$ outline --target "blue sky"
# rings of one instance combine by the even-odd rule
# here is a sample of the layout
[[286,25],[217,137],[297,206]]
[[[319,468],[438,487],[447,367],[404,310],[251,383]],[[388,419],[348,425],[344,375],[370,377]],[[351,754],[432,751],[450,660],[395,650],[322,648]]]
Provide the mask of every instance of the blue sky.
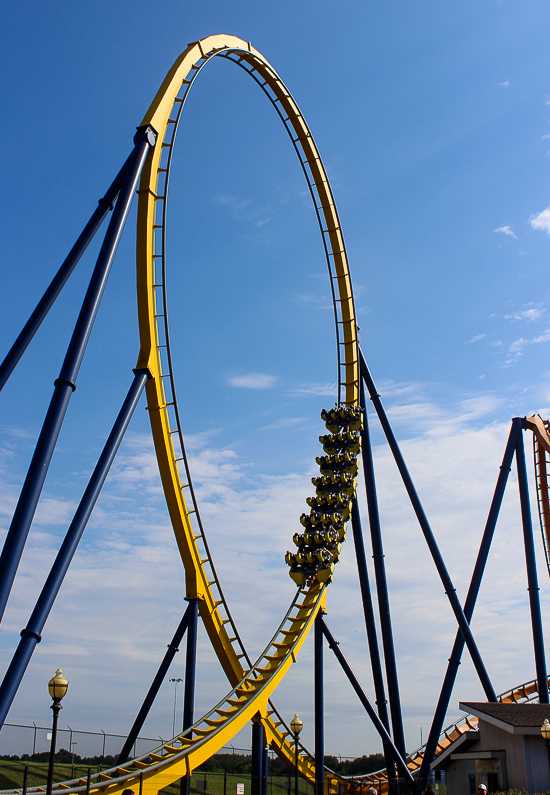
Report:
[[[310,125],[331,180],[348,249],[364,350],[461,595],[465,592],[512,416],[547,411],[550,404],[548,259],[550,226],[550,98],[547,3],[511,0],[452,3],[269,2],[260,3],[99,2],[92,5],[9,3],[2,7],[3,185],[2,352],[9,346],[129,151],[134,132],[170,65],[189,42],[223,31],[249,41],[276,67]],[[279,120],[255,84],[231,64],[213,62],[203,71],[189,98],[176,149],[170,193],[168,246],[169,306],[179,397],[211,545],[242,634],[258,653],[289,602],[293,587],[282,559],[311,489],[322,407],[335,401],[335,345],[327,275],[320,238],[299,164]],[[67,671],[72,687],[65,718],[84,728],[126,731],[182,608],[183,582],[152,455],[146,413],[141,405],[9,718],[13,722],[48,721],[44,684],[59,664]],[[0,634],[0,653],[6,662],[131,379],[138,351],[134,275],[135,217],[132,213],[106,292],[8,612]],[[419,725],[428,726],[454,632],[451,614],[376,430],[376,456],[408,747],[419,745]],[[1,516],[6,529],[93,262],[93,245],[2,395]],[[513,482],[474,625],[498,691],[533,677],[517,508]],[[329,673],[327,751],[351,756],[379,749],[377,740],[335,667]],[[371,685],[350,547],[329,595],[329,618],[370,693]],[[289,718],[297,710],[305,717],[305,742],[312,738],[311,654],[306,648],[275,701]],[[203,638],[196,711],[211,707],[211,692],[224,693],[223,677]],[[145,729],[154,736],[171,728],[172,689],[167,687]],[[464,662],[452,704],[482,696],[470,665]],[[98,668],[106,671],[107,698],[98,705],[89,688]],[[548,579],[540,567],[543,608],[548,625]],[[511,621],[518,630],[515,649],[501,640]]]

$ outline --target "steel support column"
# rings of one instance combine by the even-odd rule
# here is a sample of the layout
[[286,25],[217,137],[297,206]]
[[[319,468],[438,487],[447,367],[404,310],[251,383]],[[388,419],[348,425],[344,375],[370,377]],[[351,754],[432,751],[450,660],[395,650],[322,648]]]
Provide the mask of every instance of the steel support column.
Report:
[[377,593],[387,683],[394,742],[401,754],[405,756],[405,742],[396,662],[391,621],[389,598],[386,576],[383,546],[376,489],[375,477],[367,414],[363,379],[360,379],[360,396],[361,406],[364,410],[361,450],[366,493]]
[[112,210],[121,188],[129,162],[129,158],[124,164],[106,193],[98,202],[98,206],[42,297],[3,361],[0,365],[0,391],[2,390],[35,334],[59,295],[108,213]]
[[457,622],[462,632],[473,663],[487,698],[488,702],[497,702],[497,697],[485,667],[447,569],[411,478],[380,399],[362,353],[359,349],[361,374],[364,380],[395,460],[419,523]]
[[264,728],[262,723],[260,714],[258,712],[252,721],[252,739],[251,778],[251,795],[261,795],[262,791],[263,761],[264,733]]
[[0,728],[2,727],[37,643],[41,642],[41,633],[54,603],[106,478],[147,380],[150,376],[149,370],[137,370],[132,384],[99,459],[62,544],[27,625],[21,632],[21,639],[0,687]]
[[0,559],[0,617],[1,621],[36,509],[71,396],[76,387],[76,380],[93,326],[115,254],[119,243],[143,166],[149,150],[157,137],[151,127],[136,133],[134,149],[129,159],[126,175],[91,278],[59,376],[54,385],[54,391],[5,542]]
[[314,695],[315,769],[315,795],[324,795],[324,691],[323,648],[323,631],[322,627],[323,615],[320,610],[315,620],[314,629]]
[[[464,613],[469,623],[472,617],[494,533],[512,462],[518,436],[521,432],[521,420],[514,417],[510,431],[480,546],[464,607]],[[459,628],[456,635],[439,698],[432,722],[418,778],[418,782],[421,789],[425,787],[447,711],[464,647],[464,638]]]
[[130,731],[117,760],[117,764],[123,764],[129,757],[133,746],[141,730],[162,683],[165,678],[171,663],[175,655],[179,650],[179,645],[188,627],[189,619],[192,606],[188,605],[158,670],[156,675],[145,698],[142,706]]
[[532,523],[529,502],[528,486],[523,439],[523,433],[517,435],[516,446],[516,458],[523,530],[532,628],[538,693],[540,703],[549,704],[549,699],[542,622],[535,554]]
[[352,686],[360,700],[382,740],[391,750],[392,756],[400,773],[403,777],[407,786],[413,795],[420,795],[420,791],[407,766],[406,761],[401,755],[394,744],[386,728],[381,721],[353,672],[348,662],[339,648],[339,645],[332,635],[325,622],[323,620],[322,625],[323,632],[328,642],[329,646],[334,653]]
[[[369,582],[361,523],[356,499],[352,504],[351,522],[358,568],[358,572],[365,620],[368,644],[374,683],[376,704],[379,717],[389,732],[389,722],[384,689],[384,685],[372,599]],[[392,757],[388,748],[384,746],[384,753],[388,782],[395,781],[395,769]]]
[[269,756],[269,749],[267,745],[264,745],[262,752],[262,782],[261,795],[268,795],[268,778]]
[[[196,598],[191,598],[188,605],[189,621],[187,638],[184,692],[183,723],[183,732],[193,725],[194,711],[195,677],[196,679],[196,652],[198,621],[198,604],[199,600]],[[180,791],[181,795],[190,795],[191,777],[186,775],[180,781]]]

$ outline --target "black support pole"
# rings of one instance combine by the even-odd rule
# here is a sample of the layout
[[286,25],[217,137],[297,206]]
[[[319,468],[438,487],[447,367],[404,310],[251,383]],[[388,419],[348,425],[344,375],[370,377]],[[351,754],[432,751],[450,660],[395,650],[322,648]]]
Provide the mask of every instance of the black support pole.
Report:
[[[352,502],[352,527],[364,613],[371,665],[373,675],[376,703],[378,714],[385,727],[389,732],[389,722],[384,689],[383,673],[380,658],[374,613],[368,575],[362,530],[357,500]],[[388,782],[395,781],[395,769],[392,756],[388,748],[384,745],[384,752]]]
[[[183,726],[184,732],[193,725],[194,713],[194,703],[196,668],[196,652],[198,621],[198,607],[199,599],[190,597],[188,606],[189,620],[187,639],[184,691]],[[191,777],[187,775],[180,780],[180,791],[181,795],[189,795],[191,784]]]
[[76,387],[77,377],[121,236],[147,153],[156,140],[156,135],[151,127],[136,133],[134,149],[129,159],[127,170],[117,203],[107,230],[59,376],[55,383],[54,391],[5,542],[0,559],[0,622],[3,616],[17,570],[71,396]]
[[129,158],[125,163],[102,199],[98,201],[98,206],[39,302],[0,366],[0,391],[2,390],[35,334],[59,295],[108,213],[112,210],[121,188],[129,162]]
[[533,638],[537,685],[540,703],[549,704],[549,698],[542,622],[533,533],[529,500],[527,475],[523,439],[523,434],[518,434],[516,445],[516,459],[525,550],[529,597]]
[[184,691],[183,728],[184,731],[193,725],[196,667],[196,653],[198,618],[198,605],[199,601],[196,597],[189,599],[189,623],[187,639]]
[[497,702],[497,697],[487,672],[449,574],[411,478],[369,371],[361,351],[359,351],[360,357],[361,374],[364,380],[395,460],[414,510],[457,622],[462,632],[473,663],[487,698],[488,702]]
[[413,795],[420,795],[420,791],[410,772],[405,761],[394,744],[387,730],[378,716],[376,711],[366,695],[343,654],[339,648],[338,642],[333,637],[324,620],[322,624],[323,633],[328,641],[329,646],[334,653],[352,686],[360,700],[382,740],[391,750],[392,755],[398,769],[405,781],[409,789]]
[[117,760],[118,765],[123,764],[129,757],[133,746],[145,721],[162,683],[164,680],[174,656],[179,650],[179,645],[188,626],[190,612],[191,610],[190,605],[188,605],[164,657],[136,718]]
[[362,460],[366,491],[370,530],[382,637],[390,709],[394,742],[401,754],[405,756],[405,742],[396,662],[391,621],[389,597],[386,576],[383,546],[376,489],[375,477],[363,382],[361,378],[360,391],[361,406],[364,410],[363,427],[361,435]]
[[261,795],[262,789],[263,750],[264,742],[264,728],[259,713],[252,719],[252,742],[251,775],[251,795]]
[[[517,437],[521,432],[521,419],[513,418],[511,427],[488,516],[464,607],[464,613],[468,621],[471,621],[491,545],[515,450]],[[464,648],[464,638],[459,628],[454,642],[437,706],[433,718],[418,778],[419,788],[424,789],[442,729]]]
[[262,752],[262,784],[261,795],[268,795],[268,774],[269,756],[268,752],[269,750],[267,745],[264,745]]
[[0,687],[0,728],[2,727],[35,648],[41,640],[41,634],[84,531],[143,390],[145,384],[150,375],[149,370],[137,370],[132,384],[106,443],[62,544],[27,625],[21,632],[21,639]]
[[324,795],[324,699],[323,666],[323,632],[322,627],[323,615],[320,611],[316,617],[314,627],[314,700],[315,762],[315,795]]

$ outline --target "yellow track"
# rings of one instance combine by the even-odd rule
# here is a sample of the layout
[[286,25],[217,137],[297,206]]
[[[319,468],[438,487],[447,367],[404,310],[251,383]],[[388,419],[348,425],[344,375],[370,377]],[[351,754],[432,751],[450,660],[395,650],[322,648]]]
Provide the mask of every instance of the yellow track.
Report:
[[[307,590],[299,590],[275,635],[259,660],[251,666],[239,637],[218,581],[200,518],[187,463],[171,365],[164,276],[167,189],[172,153],[181,112],[189,89],[201,68],[213,57],[225,57],[249,72],[269,97],[291,135],[310,188],[321,227],[331,280],[337,326],[339,401],[357,406],[359,378],[355,311],[344,240],[328,179],[308,126],[288,90],[270,64],[250,44],[234,37],[221,35],[190,44],[170,70],[141,124],[152,126],[158,134],[157,142],[144,168],[139,187],[136,254],[139,328],[141,347],[137,368],[148,368],[152,375],[146,387],[149,414],[160,474],[175,536],[185,569],[187,598],[198,598],[200,616],[232,688],[226,698],[185,733],[150,754],[93,777],[92,790],[116,794],[126,788],[153,793],[190,772],[229,741],[251,718],[260,716],[265,727],[267,742],[287,761],[293,763],[294,749],[286,740],[290,733],[268,700],[294,660],[325,601],[326,585],[315,584]],[[300,772],[310,779],[314,778],[313,760],[302,747],[299,760]],[[65,791],[82,791],[85,781],[60,784]]]
[[[259,659],[252,665],[243,646],[225,600],[208,547],[195,496],[186,457],[172,371],[166,307],[165,261],[166,207],[171,158],[179,122],[189,88],[204,65],[214,57],[225,57],[247,71],[271,100],[291,136],[312,193],[321,229],[329,268],[337,328],[339,401],[351,405],[358,405],[359,383],[356,320],[347,258],[336,207],[324,167],[308,127],[293,98],[273,68],[250,44],[234,37],[218,35],[190,44],[171,68],[141,124],[153,126],[159,137],[142,173],[139,192],[136,252],[139,326],[141,346],[138,368],[148,368],[152,375],[146,386],[149,415],[160,473],[173,528],[185,570],[187,598],[199,598],[199,611],[211,642],[232,688],[226,697],[184,733],[150,753],[92,777],[91,791],[115,795],[128,787],[141,795],[156,792],[191,772],[220,749],[253,718],[262,720],[268,744],[293,767],[295,749],[287,740],[290,732],[269,700],[299,652],[320,610],[324,610],[327,584],[314,583],[309,589],[299,589],[275,634]],[[467,716],[442,733],[437,753],[475,724],[477,720]],[[314,781],[314,760],[301,746],[298,765],[301,775]],[[524,700],[536,690],[533,682],[500,697],[503,701]],[[53,786],[68,793],[86,791],[86,782],[82,778]],[[416,771],[421,763],[423,748],[408,757],[410,771]],[[385,786],[382,771],[362,780]],[[341,778],[327,771],[327,781],[334,785]]]

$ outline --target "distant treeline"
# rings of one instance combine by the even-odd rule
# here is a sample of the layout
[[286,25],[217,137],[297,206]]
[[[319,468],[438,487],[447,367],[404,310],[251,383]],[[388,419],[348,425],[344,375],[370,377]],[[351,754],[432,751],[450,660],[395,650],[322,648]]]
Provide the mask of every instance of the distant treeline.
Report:
[[[384,768],[384,757],[380,752],[351,759],[342,760],[338,757],[330,755],[324,757],[325,765],[334,772],[346,776],[359,776]],[[252,762],[252,755],[247,755],[228,753],[217,753],[201,765],[196,772],[251,774]],[[118,757],[109,755],[102,756],[84,757],[62,748],[55,754],[55,762],[59,764],[74,764],[79,766],[100,767],[106,768],[115,766]],[[6,755],[0,758],[7,761],[47,763],[49,759],[49,751],[34,754],[12,755]],[[278,757],[269,760],[268,775],[281,776],[291,775],[289,769]]]
[[[100,765],[104,767],[111,767],[115,765],[117,760],[116,756],[107,755],[103,756],[83,757],[62,748],[55,753],[55,762],[61,764],[71,764],[74,760],[74,765],[96,767]],[[49,761],[50,751],[40,752],[40,753],[18,755],[5,755],[1,757],[3,760],[12,761],[48,763]]]

